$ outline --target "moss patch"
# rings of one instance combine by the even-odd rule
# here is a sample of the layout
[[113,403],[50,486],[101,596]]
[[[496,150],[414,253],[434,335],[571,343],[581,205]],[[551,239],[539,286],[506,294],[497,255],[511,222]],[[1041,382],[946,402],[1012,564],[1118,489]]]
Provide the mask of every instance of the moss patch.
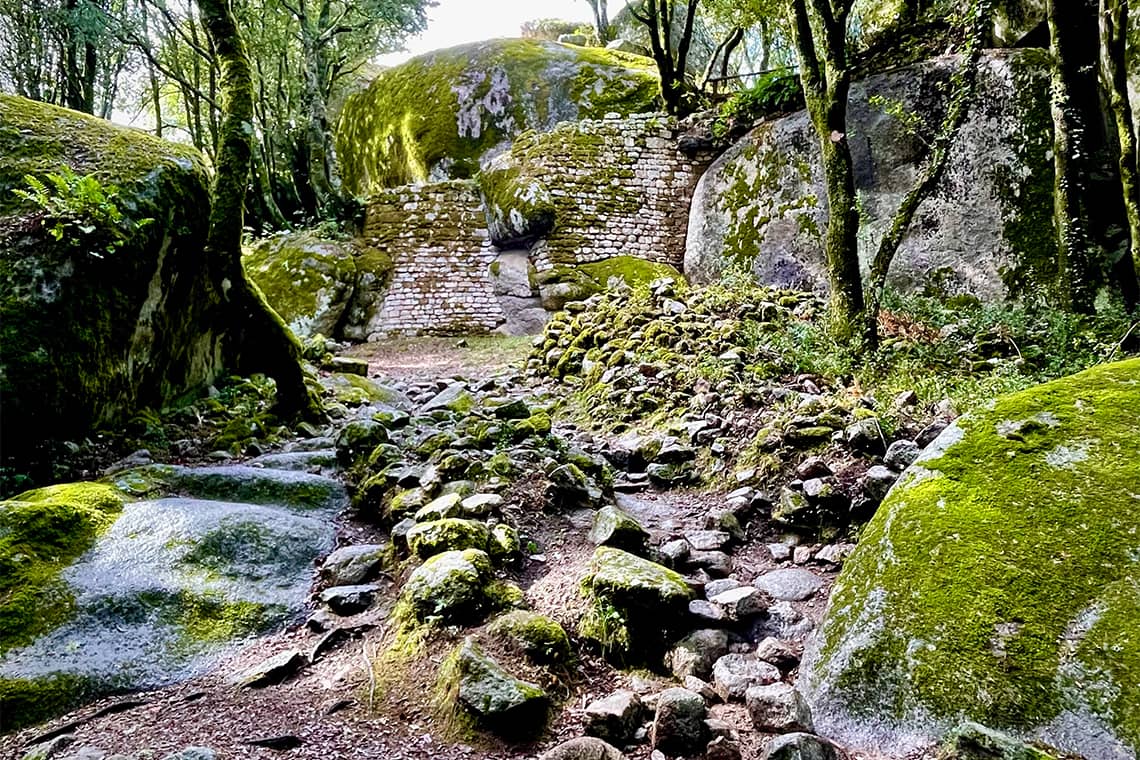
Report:
[[1105,366],[1000,399],[993,408],[961,421],[961,440],[943,439],[949,445],[893,490],[868,527],[839,580],[821,632],[821,650],[810,679],[856,716],[885,716],[904,721],[924,712],[954,722],[963,717],[1001,728],[1027,730],[1045,725],[1063,712],[1088,710],[1135,749],[1140,748],[1140,704],[1135,687],[1140,650],[1135,584],[1140,580],[1140,443],[1135,422],[1140,415],[1140,359]]
[[92,684],[86,679],[74,676],[59,675],[29,680],[0,678],[0,734],[8,733],[39,722],[78,706],[91,691]]
[[63,622],[73,610],[74,599],[60,578],[60,572],[94,544],[96,538],[113,523],[123,506],[123,497],[114,487],[94,483],[80,483],[54,486],[27,492],[0,504],[0,654],[14,647],[24,645]]

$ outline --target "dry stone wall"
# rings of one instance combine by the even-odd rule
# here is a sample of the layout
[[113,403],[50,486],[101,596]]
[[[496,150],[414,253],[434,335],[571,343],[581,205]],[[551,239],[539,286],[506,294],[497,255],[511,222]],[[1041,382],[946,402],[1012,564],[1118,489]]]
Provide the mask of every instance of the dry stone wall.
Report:
[[[614,117],[560,124],[551,132],[526,134],[515,143],[506,166],[513,189],[540,186],[554,209],[553,222],[539,240],[529,240],[531,266],[541,272],[625,256],[681,267],[691,195],[711,155],[686,156],[677,149],[679,128],[664,115],[641,115],[627,118]],[[389,288],[365,330],[371,340],[385,334],[486,332],[513,321],[520,311],[534,312],[539,305],[519,289],[518,240],[492,240],[487,211],[511,214],[486,198],[474,182],[455,181],[382,190],[371,197],[364,229],[368,244],[391,257],[393,266]],[[534,324],[534,313],[526,314],[527,324]]]
[[589,263],[622,255],[682,267],[690,201],[699,178],[712,159],[711,154],[686,155],[677,149],[679,131],[675,122],[662,115],[639,115],[623,119],[618,117],[561,124],[554,131],[517,142],[512,152],[524,175],[538,180],[548,188],[555,206],[555,229],[534,247],[535,263],[540,272],[558,265]]
[[386,334],[449,334],[490,331],[504,321],[504,314],[495,293],[489,267],[498,255],[491,245],[480,195],[473,182],[453,182],[407,186],[379,192],[373,196],[368,209],[364,234],[370,244],[391,256],[393,268],[389,287],[366,329],[370,340]]

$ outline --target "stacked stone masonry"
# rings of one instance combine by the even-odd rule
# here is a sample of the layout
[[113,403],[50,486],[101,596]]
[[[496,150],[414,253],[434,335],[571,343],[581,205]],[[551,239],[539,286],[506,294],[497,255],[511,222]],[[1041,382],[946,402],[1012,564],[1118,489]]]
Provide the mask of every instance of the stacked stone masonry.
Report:
[[[515,145],[510,158],[527,176],[541,181],[553,195],[556,211],[554,230],[531,247],[531,260],[540,272],[561,265],[588,263],[625,255],[681,267],[691,197],[701,175],[713,158],[710,153],[689,157],[677,150],[679,128],[663,114],[562,123],[552,132],[530,136]],[[371,338],[384,334],[451,334],[492,330],[506,319],[489,270],[499,252],[490,242],[483,201],[474,182],[448,182],[400,187],[373,195],[368,207],[365,230],[369,242],[390,254],[395,265],[391,282],[378,317],[370,327]]]
[[554,196],[557,213],[554,231],[534,248],[535,266],[541,271],[559,264],[591,263],[623,254],[681,268],[691,199],[698,180],[714,157],[710,153],[689,157],[677,149],[679,130],[675,122],[665,116],[652,114],[563,124],[548,135],[539,136],[528,160],[529,173],[542,180]]
[[364,233],[370,244],[392,256],[393,275],[376,320],[369,326],[370,340],[385,334],[454,334],[490,331],[505,320],[488,272],[497,254],[489,241],[481,198],[473,182],[447,182],[396,188],[374,195],[369,204]]

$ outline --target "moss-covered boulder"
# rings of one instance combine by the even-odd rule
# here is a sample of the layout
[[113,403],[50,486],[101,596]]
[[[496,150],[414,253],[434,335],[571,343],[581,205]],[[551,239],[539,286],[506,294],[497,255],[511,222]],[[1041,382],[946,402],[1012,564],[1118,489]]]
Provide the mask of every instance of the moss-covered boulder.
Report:
[[[1052,218],[1053,200],[1052,130],[1049,101],[1049,58],[1041,49],[986,51],[980,62],[979,91],[949,155],[947,168],[936,188],[920,207],[891,267],[889,284],[904,291],[973,295],[990,301],[1036,293],[1053,281],[1057,272]],[[685,276],[698,283],[714,282],[730,269],[750,270],[760,283],[824,291],[827,282],[823,248],[828,213],[817,139],[805,111],[763,123],[723,154],[702,177],[692,202],[684,262]],[[852,86],[849,115],[850,140],[861,207],[860,256],[866,266],[927,154],[923,140],[936,131],[946,107],[947,82],[959,65],[956,58],[944,57],[873,76]],[[896,108],[918,120],[917,132],[910,121],[889,115]]]
[[423,559],[448,551],[471,549],[487,550],[490,540],[490,530],[482,523],[476,521],[456,518],[447,518],[439,520],[417,524],[407,533],[407,540],[410,551],[414,554]]
[[346,186],[357,195],[409,183],[473,177],[489,158],[507,149],[514,138],[527,129],[547,130],[558,122],[601,117],[610,111],[626,114],[656,110],[658,83],[652,61],[639,55],[539,41],[502,39],[466,45],[423,55],[381,73],[367,89],[348,98],[335,133]]
[[[309,595],[314,561],[334,546],[333,514],[346,502],[342,486],[333,481],[297,473],[247,468],[213,468],[195,473],[179,467],[137,472],[116,482],[68,484],[32,491],[0,503],[0,733],[32,723],[102,695],[173,683],[212,666],[247,638],[266,631],[301,612]],[[208,498],[168,496],[181,490]],[[145,485],[146,499],[132,498]]]
[[382,293],[390,278],[393,263],[386,254],[365,247],[354,241],[324,239],[311,232],[281,234],[257,241],[244,252],[243,263],[248,274],[265,295],[268,302],[296,335],[303,338],[318,335],[341,339],[354,327],[363,330],[368,316],[378,308]]
[[565,630],[558,622],[544,615],[528,610],[516,610],[502,615],[491,622],[488,627],[488,633],[501,640],[520,649],[535,662],[542,664],[563,663],[569,661],[571,654],[571,646]]
[[470,548],[444,552],[431,557],[413,572],[403,588],[401,602],[415,621],[428,622],[437,620],[446,624],[460,624],[476,622],[495,609],[500,603],[498,588],[494,582],[492,563],[486,551]]
[[[39,439],[77,437],[99,424],[113,424],[141,408],[157,408],[212,381],[220,370],[222,325],[214,323],[211,310],[218,300],[204,266],[203,246],[209,210],[208,174],[198,152],[80,113],[0,94],[0,346],[0,392],[4,409],[0,449],[5,460],[28,451]],[[27,188],[26,174],[48,182],[47,194],[66,211],[46,212],[41,204],[20,198],[14,191]],[[90,224],[91,216],[83,210],[96,203],[96,187],[109,197],[123,219]],[[68,170],[98,181],[64,180],[65,190],[53,185],[48,176],[64,177]],[[52,231],[61,220],[66,224],[58,240]]]
[[681,282],[680,273],[672,266],[635,257],[623,255],[575,265],[559,265],[540,273],[537,278],[543,305],[546,309],[553,311],[561,309],[569,302],[583,300],[606,290],[613,284],[623,284],[630,287],[642,286],[662,277],[672,277]]
[[540,686],[515,677],[479,648],[472,638],[467,638],[444,662],[440,670],[438,686],[442,710],[453,715],[464,713],[479,727],[509,738],[537,737],[544,730],[551,706],[550,699]]
[[597,549],[592,560],[591,573],[581,584],[590,604],[579,625],[579,634],[598,643],[607,654],[621,661],[641,662],[656,661],[687,614],[688,603],[693,596],[693,591],[681,575],[663,566],[618,549],[604,546]]
[[1106,365],[1007,397],[947,429],[892,490],[866,530],[838,580],[814,648],[805,659],[803,678],[821,732],[864,748],[933,744],[965,719],[1088,757],[1133,757],[1140,748],[1140,462],[1140,359]]

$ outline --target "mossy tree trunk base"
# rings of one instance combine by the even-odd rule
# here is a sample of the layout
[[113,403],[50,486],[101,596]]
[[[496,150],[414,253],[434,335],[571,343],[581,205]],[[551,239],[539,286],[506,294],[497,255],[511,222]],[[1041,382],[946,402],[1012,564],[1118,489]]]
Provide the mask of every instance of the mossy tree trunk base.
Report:
[[251,173],[254,106],[251,67],[228,0],[198,0],[199,7],[221,69],[221,86],[224,115],[218,149],[206,253],[206,264],[221,295],[218,313],[218,333],[226,336],[223,346],[225,363],[241,373],[263,372],[277,381],[278,411],[284,416],[320,417],[323,413],[321,399],[306,383],[299,343],[246,276],[241,262],[241,245],[244,222],[244,204]]

